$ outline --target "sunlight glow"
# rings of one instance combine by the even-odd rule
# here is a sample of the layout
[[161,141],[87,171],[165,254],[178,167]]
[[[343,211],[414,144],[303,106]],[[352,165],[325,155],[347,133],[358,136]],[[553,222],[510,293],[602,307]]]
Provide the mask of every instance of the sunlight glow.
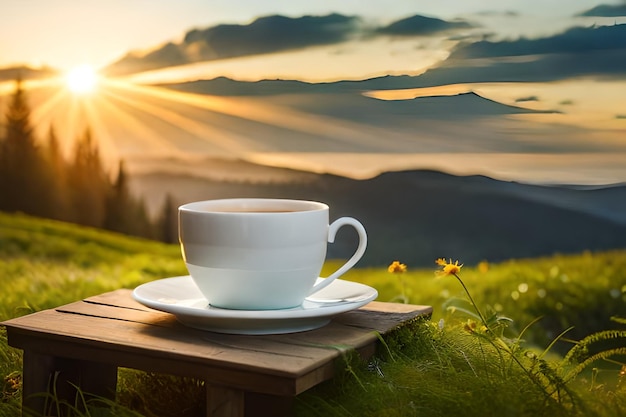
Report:
[[[97,79],[97,94],[76,93],[70,86],[69,77],[60,85],[58,77],[46,84],[38,80],[23,82],[34,104],[32,120],[44,142],[53,128],[65,155],[70,155],[88,127],[102,149],[103,163],[116,167],[115,160],[123,158],[131,165],[141,160],[166,161],[171,172],[205,170],[203,158],[211,157],[248,160],[260,164],[365,179],[390,170],[435,169],[458,175],[471,175],[478,172],[505,180],[589,184],[607,184],[622,181],[625,176],[623,134],[623,120],[610,116],[625,113],[616,84],[583,81],[546,84],[539,94],[536,84],[459,84],[435,88],[367,92],[366,96],[384,100],[405,100],[423,96],[453,94],[471,91],[504,104],[542,109],[559,109],[559,113],[511,115],[504,119],[488,118],[460,123],[441,123],[453,119],[442,116],[438,119],[423,118],[395,129],[326,114],[308,113],[290,106],[288,101],[249,96],[239,97],[196,94],[102,77]],[[596,99],[585,93],[607,90],[608,101],[599,106]],[[596,151],[588,145],[590,140],[604,145],[611,153]],[[498,132],[507,131],[510,145],[504,147]],[[537,96],[541,100],[519,103],[515,98]],[[555,155],[550,149],[573,149],[577,151]],[[462,137],[464,142],[448,143],[441,138]],[[537,147],[545,140],[550,141],[554,148]],[[192,167],[188,162],[191,157],[201,159]],[[0,105],[10,92],[9,88],[0,98]],[[470,144],[461,150],[450,151],[456,146]],[[598,122],[602,122],[603,129],[597,130]],[[567,127],[567,136],[561,133]]]
[[67,73],[66,78],[67,87],[74,93],[81,94],[89,93],[94,91],[98,83],[98,76],[94,68],[88,65],[82,65],[72,69]]

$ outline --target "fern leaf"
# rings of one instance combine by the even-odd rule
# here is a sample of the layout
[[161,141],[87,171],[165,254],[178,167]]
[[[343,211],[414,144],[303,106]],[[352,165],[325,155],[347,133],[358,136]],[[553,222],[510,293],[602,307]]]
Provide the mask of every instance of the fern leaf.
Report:
[[626,330],[606,330],[604,331],[596,332],[586,337],[581,340],[567,353],[563,359],[564,363],[572,362],[572,359],[581,352],[587,349],[589,345],[597,342],[602,341],[621,338],[626,338]]
[[592,355],[568,372],[566,376],[563,378],[566,382],[573,378],[579,374],[588,366],[594,362],[598,360],[605,359],[618,355],[626,355],[626,347],[620,347],[603,351],[596,354]]

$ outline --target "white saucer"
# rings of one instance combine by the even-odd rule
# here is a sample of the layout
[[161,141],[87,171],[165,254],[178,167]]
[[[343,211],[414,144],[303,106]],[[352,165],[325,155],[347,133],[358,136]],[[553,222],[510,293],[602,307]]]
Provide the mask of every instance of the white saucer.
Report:
[[289,333],[310,330],[326,325],[335,315],[358,308],[372,301],[378,296],[378,292],[373,288],[363,284],[338,279],[328,286],[305,300],[301,306],[289,309],[271,310],[237,310],[223,309],[210,306],[189,275],[158,280],[139,285],[133,292],[133,298],[140,303],[151,308],[174,314],[179,321],[188,326],[200,329],[223,333],[256,335]]

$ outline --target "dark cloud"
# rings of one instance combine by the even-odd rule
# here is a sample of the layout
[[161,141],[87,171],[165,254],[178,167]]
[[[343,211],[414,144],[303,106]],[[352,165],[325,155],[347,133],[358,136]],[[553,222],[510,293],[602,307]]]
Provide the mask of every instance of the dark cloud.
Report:
[[581,13],[576,16],[605,17],[617,17],[626,16],[626,4],[622,4],[620,5],[599,5]]
[[602,50],[621,49],[626,49],[626,25],[614,25],[612,26],[590,27],[576,27],[551,37],[536,39],[521,38],[513,41],[481,41],[469,44],[462,44],[453,51],[450,58],[457,59],[500,57],[562,53],[569,53],[578,54]]
[[120,60],[109,66],[102,71],[106,75],[113,76],[122,75],[175,65],[183,64],[188,62],[182,48],[178,45],[170,42],[155,50],[143,55],[132,52],[128,54]]
[[274,52],[311,46],[337,43],[346,40],[354,31],[358,25],[358,18],[334,14],[324,16],[305,16],[298,18],[290,18],[278,15],[259,18],[248,25],[220,25],[203,30],[193,30],[187,33],[184,40],[184,45],[191,45],[199,43],[207,49],[208,56],[203,58],[225,58]]
[[539,101],[539,99],[538,97],[533,95],[534,96],[521,97],[516,99],[515,102],[518,103],[524,102]]
[[418,15],[396,21],[385,27],[365,30],[359,17],[336,14],[330,14],[325,16],[307,16],[293,18],[277,15],[258,18],[248,25],[230,24],[222,24],[204,29],[194,29],[186,33],[183,41],[179,43],[168,43],[148,53],[130,53],[117,62],[109,66],[104,72],[108,75],[121,75],[189,63],[271,53],[304,48],[312,46],[337,44],[356,36],[384,35],[401,36],[420,36],[457,29],[474,27],[466,21],[448,21]]
[[474,26],[464,21],[446,21],[436,18],[434,18],[418,15],[406,18],[396,21],[384,27],[379,28],[374,32],[381,34],[399,36],[406,36],[427,35],[448,30],[455,29],[470,28]]
[[[492,82],[547,81],[590,75],[601,77],[626,78],[626,24],[608,26],[575,27],[553,36],[534,39],[498,40],[485,36],[479,41],[474,41],[469,38],[461,41],[443,64],[419,77],[419,85],[438,85],[454,82]],[[414,16],[394,22],[387,26],[367,31],[358,17],[331,14],[324,16],[308,16],[293,18],[275,15],[260,18],[247,25],[219,25],[204,29],[196,29],[189,31],[181,43],[169,43],[146,54],[132,53],[107,68],[106,75],[119,75],[197,62],[299,49],[317,45],[337,44],[354,37],[373,34],[381,36],[419,36],[472,26],[464,21],[447,21],[421,16]]]
[[[626,25],[612,25],[612,26],[588,28],[575,28],[555,36],[536,40],[520,39],[516,41],[503,41],[499,42],[483,41],[461,45],[451,54],[450,58],[437,67],[431,69],[422,75],[404,81],[404,88],[434,86],[457,83],[504,82],[546,82],[586,76],[592,76],[598,79],[626,79]],[[379,79],[379,85],[388,81],[384,79]]]
[[188,32],[180,44],[169,43],[158,49],[144,55],[131,53],[109,67],[106,72],[110,75],[116,75],[196,62],[276,52],[312,46],[338,43],[346,40],[358,30],[360,20],[356,17],[337,14],[331,14],[324,16],[306,16],[294,18],[277,15],[258,18],[248,25],[228,24],[217,25],[206,29],[195,29]]
[[475,65],[471,62],[460,60],[453,62],[448,62],[441,66],[428,71],[417,79],[419,83],[413,87],[434,86],[455,83],[502,82],[545,82],[585,76],[593,76],[599,79],[626,79],[626,50],[605,50],[594,52],[587,52],[580,54],[549,54],[530,60],[522,62],[517,62],[494,60],[483,65]]
[[478,12],[477,15],[484,16],[497,16],[512,17],[516,17],[520,16],[520,13],[513,11],[509,10],[505,11],[494,11],[496,10],[491,11],[487,10],[487,11]]

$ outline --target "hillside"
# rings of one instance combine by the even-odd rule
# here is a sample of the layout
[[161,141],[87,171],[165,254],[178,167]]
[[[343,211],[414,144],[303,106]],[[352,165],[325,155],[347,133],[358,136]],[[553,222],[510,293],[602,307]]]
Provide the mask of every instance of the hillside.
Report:
[[[266,197],[312,199],[329,203],[332,217],[351,216],[363,221],[369,236],[368,250],[360,265],[385,265],[397,258],[412,265],[429,266],[436,257],[461,257],[468,265],[482,260],[497,261],[515,258],[611,249],[626,247],[626,214],[622,208],[626,195],[626,187],[620,186],[603,189],[584,189],[538,186],[499,181],[479,176],[460,177],[432,171],[389,172],[369,180],[356,180],[330,175],[308,175],[305,181],[269,182],[220,181],[181,174],[176,175],[159,173],[137,175],[132,178],[132,188],[145,197],[150,207],[159,207],[165,194],[170,193],[178,204],[197,200],[236,197]],[[351,252],[353,236],[346,230],[329,249],[330,257],[345,257]]]
[[[390,275],[385,268],[353,269],[344,278],[373,286],[379,290],[379,301],[393,300],[402,291],[410,302],[432,305],[435,311],[432,321],[418,322],[386,340],[387,349],[382,349],[381,358],[369,363],[346,362],[349,371],[337,376],[337,384],[322,386],[299,397],[297,415],[305,416],[323,401],[329,401],[322,415],[335,417],[337,410],[363,416],[365,408],[377,416],[389,410],[389,395],[393,396],[394,415],[401,415],[415,403],[432,405],[437,415],[467,415],[468,406],[478,410],[471,415],[505,415],[514,407],[545,404],[545,397],[531,390],[532,384],[522,375],[527,390],[520,390],[520,380],[512,377],[515,367],[484,345],[467,343],[476,337],[465,330],[466,317],[459,310],[453,314],[445,309],[459,291],[458,283],[450,277],[436,280],[431,267],[421,270],[412,268],[402,276]],[[132,288],[147,281],[186,273],[177,245],[166,245],[75,225],[0,212],[0,321],[39,310],[54,307],[117,288]],[[496,306],[514,320],[510,330],[515,335],[529,322],[542,316],[523,336],[543,350],[563,330],[574,324],[575,329],[567,334],[567,339],[577,339],[598,331],[617,328],[610,318],[621,313],[626,294],[624,250],[603,253],[518,260],[481,268],[463,267],[462,274],[479,304]],[[140,373],[123,368],[119,375],[117,402],[114,414],[121,416],[191,416],[207,415],[203,405],[207,390],[195,380]],[[622,416],[625,406],[618,368],[608,362],[598,362],[598,386],[590,391],[588,382],[570,384],[584,408],[584,413],[536,413],[535,407],[529,415],[574,416],[591,415]],[[0,325],[0,396],[0,417],[20,415],[22,363],[22,351],[8,347],[6,334]],[[468,386],[481,388],[480,394],[498,392],[500,402],[478,403],[466,396]],[[552,366],[557,366],[558,355],[571,348],[571,344],[562,340],[552,347],[547,358]],[[440,386],[441,398],[457,398],[454,406],[431,395],[433,385]],[[424,173],[433,178],[433,185],[441,186],[448,178],[436,173]],[[378,400],[364,394],[362,380],[367,384],[368,392],[383,396]],[[112,413],[94,407],[88,415],[103,415]],[[397,392],[400,387],[407,392],[399,402]],[[441,412],[434,407],[444,403]],[[372,363],[379,372],[372,372]],[[401,277],[407,285],[400,285]]]
[[97,229],[23,215],[0,212],[0,317],[0,321],[30,312],[53,307],[78,300],[84,297],[123,287],[132,288],[146,281],[171,276],[183,275],[187,273],[178,245],[170,245]]

